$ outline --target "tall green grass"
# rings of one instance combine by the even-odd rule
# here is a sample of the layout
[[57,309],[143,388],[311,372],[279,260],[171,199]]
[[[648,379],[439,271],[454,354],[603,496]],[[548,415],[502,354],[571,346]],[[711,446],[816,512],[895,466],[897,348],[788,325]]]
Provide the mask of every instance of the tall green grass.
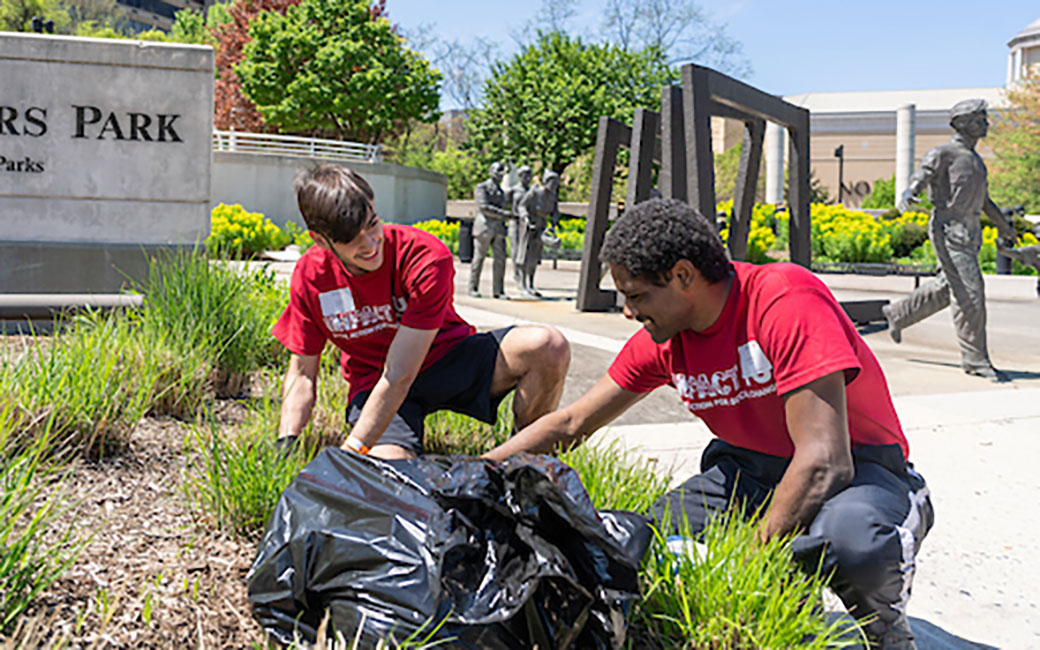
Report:
[[182,488],[187,501],[208,525],[240,537],[252,538],[260,536],[281,494],[313,455],[316,445],[305,438],[294,448],[288,451],[275,445],[279,413],[277,401],[263,399],[249,414],[243,424],[232,430],[222,428],[215,422],[194,426],[185,441],[187,463]]
[[425,433],[424,448],[427,454],[454,454],[479,455],[489,451],[509,438],[512,433],[514,419],[512,410],[513,393],[509,393],[498,406],[496,424],[490,425],[465,415],[445,410],[429,414],[425,420]]
[[24,440],[14,443],[11,438],[21,421],[10,404],[0,408],[0,632],[9,629],[18,617],[40,593],[56,581],[77,557],[85,542],[70,526],[63,532],[47,534],[65,507],[62,473],[46,463],[51,449],[51,424],[44,423],[33,440],[27,444]]
[[644,594],[633,610],[636,638],[632,647],[715,649],[799,648],[809,650],[857,646],[862,637],[856,622],[846,618],[829,619],[824,609],[823,592],[828,576],[803,572],[795,566],[789,547],[791,536],[774,538],[764,543],[757,540],[758,522],[744,518],[736,509],[711,517],[704,531],[702,552],[694,555],[677,555],[668,549],[662,536],[656,533],[641,572]]
[[276,283],[273,272],[263,267],[256,269],[238,269],[224,262],[212,262],[205,256],[191,251],[163,252],[151,260],[148,281],[139,289],[145,296],[145,306],[141,316],[142,328],[154,336],[165,335],[172,350],[185,353],[200,348],[213,360],[213,386],[218,396],[236,396],[241,394],[249,373],[262,366],[279,365],[288,357],[285,349],[269,332],[288,300],[287,291]]
[[40,425],[46,423],[52,436],[51,443],[55,449],[63,450],[71,448],[93,454],[100,454],[124,444],[128,432],[150,408],[156,377],[156,369],[140,346],[134,344],[136,332],[129,319],[122,315],[103,316],[97,313],[85,313],[73,319],[62,334],[54,338],[49,345],[34,345],[21,360],[7,358],[0,362],[0,402],[8,404],[22,438],[31,439],[41,434]]

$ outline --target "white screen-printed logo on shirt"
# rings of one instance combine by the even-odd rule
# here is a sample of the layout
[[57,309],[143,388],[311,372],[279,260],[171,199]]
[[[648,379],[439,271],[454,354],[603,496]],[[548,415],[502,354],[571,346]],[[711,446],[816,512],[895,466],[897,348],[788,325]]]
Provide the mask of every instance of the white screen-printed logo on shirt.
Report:
[[319,300],[325,325],[330,332],[350,338],[356,338],[366,336],[387,328],[396,328],[397,324],[391,304],[373,306],[367,305],[358,307],[349,288],[343,288],[319,294]]
[[697,374],[673,373],[672,380],[680,396],[690,410],[696,412],[720,407],[735,406],[746,400],[764,397],[775,392],[776,387],[772,379],[773,366],[756,341],[752,340],[737,348],[739,362],[729,367]]
[[753,381],[760,385],[768,383],[772,378],[772,372],[773,366],[762,350],[757,341],[753,339],[738,347],[738,352],[741,370],[741,376],[746,386],[751,386]]
[[352,293],[348,287],[318,294],[323,318],[329,330],[333,332],[343,332],[350,329],[349,314],[355,310],[355,303]]

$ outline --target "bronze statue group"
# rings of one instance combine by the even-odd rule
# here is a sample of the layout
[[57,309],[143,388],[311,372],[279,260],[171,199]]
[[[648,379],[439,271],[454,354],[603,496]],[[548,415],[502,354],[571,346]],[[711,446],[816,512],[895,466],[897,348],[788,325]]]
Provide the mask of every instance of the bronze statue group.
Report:
[[508,239],[514,270],[514,278],[522,296],[535,299],[543,297],[534,286],[534,276],[545,246],[559,246],[555,231],[559,226],[558,195],[560,176],[550,169],[544,172],[540,186],[531,187],[531,168],[525,165],[516,170],[517,182],[506,191],[500,187],[507,167],[502,163],[496,162],[490,166],[489,178],[475,187],[474,196],[478,212],[473,225],[474,254],[470,269],[469,296],[479,297],[480,278],[489,247],[493,255],[492,298],[508,299],[504,286]]

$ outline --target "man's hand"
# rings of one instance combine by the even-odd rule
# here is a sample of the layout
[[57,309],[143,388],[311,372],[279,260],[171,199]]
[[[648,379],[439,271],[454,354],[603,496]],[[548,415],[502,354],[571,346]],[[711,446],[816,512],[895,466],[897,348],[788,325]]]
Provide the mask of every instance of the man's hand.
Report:
[[293,354],[290,359],[289,367],[283,382],[282,399],[279,427],[279,437],[298,436],[307,425],[316,399],[317,378],[320,366],[320,355],[306,356]]
[[810,524],[826,500],[846,487],[853,478],[854,468],[850,449],[844,371],[836,371],[784,395],[787,425],[795,450],[790,464],[774,493],[772,503],[759,534],[764,540]]
[[897,209],[901,212],[907,212],[912,205],[916,204],[919,200],[910,189],[905,190],[896,206]]
[[[401,325],[389,347],[383,372],[365,403],[358,420],[349,435],[370,450],[375,446],[405,399],[424,361],[438,330],[420,330]],[[347,448],[345,440],[343,447]]]

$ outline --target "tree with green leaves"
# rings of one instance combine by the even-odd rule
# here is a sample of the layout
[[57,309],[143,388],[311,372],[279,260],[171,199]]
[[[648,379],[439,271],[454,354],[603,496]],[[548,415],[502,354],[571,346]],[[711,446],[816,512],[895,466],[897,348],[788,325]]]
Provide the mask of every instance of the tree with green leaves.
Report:
[[660,51],[652,48],[638,52],[628,52],[615,45],[589,43],[561,32],[542,33],[536,42],[523,48],[509,61],[496,63],[484,90],[485,106],[470,115],[468,144],[486,161],[499,159],[541,165],[558,173],[594,146],[598,121],[604,115],[630,123],[635,107],[659,109],[661,86],[678,81],[678,73],[665,63]]
[[31,31],[31,22],[34,17],[40,17],[45,21],[49,20],[53,22],[54,28],[54,33],[63,33],[70,22],[70,17],[58,0],[0,0],[0,31],[7,31],[24,32]]
[[305,132],[373,144],[403,127],[409,119],[430,122],[438,117],[440,75],[422,56],[408,48],[386,17],[373,9],[367,0],[302,0],[299,5],[288,8],[284,15],[272,12],[261,14],[248,32],[252,40],[245,46],[245,59],[235,68],[246,96],[254,102],[266,122],[286,131]]
[[1040,213],[1040,66],[1033,66],[1023,80],[1009,87],[1006,92],[1008,108],[1002,111],[987,139],[996,157],[990,165],[990,188],[992,197],[997,204],[1006,207],[1023,205],[1029,213]]

